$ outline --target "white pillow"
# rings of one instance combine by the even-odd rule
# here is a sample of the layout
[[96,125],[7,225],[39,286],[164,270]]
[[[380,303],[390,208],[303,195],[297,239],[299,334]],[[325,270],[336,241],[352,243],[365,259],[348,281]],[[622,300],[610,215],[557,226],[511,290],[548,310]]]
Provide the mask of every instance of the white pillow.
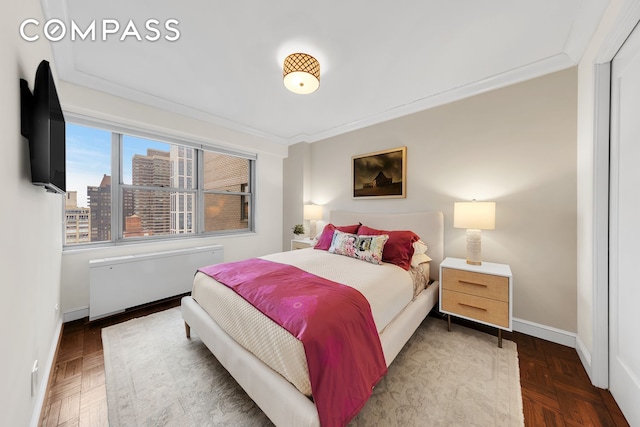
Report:
[[425,255],[428,248],[425,242],[421,240],[419,240],[413,243],[414,253],[411,260],[411,264],[414,268],[421,264],[433,260],[429,256]]
[[416,267],[421,264],[423,263],[430,262],[432,259],[428,256],[426,254],[422,253],[423,254],[414,254],[411,261],[411,266]]
[[425,242],[421,240],[419,240],[413,243],[414,253],[415,254],[425,254],[428,249],[428,248]]

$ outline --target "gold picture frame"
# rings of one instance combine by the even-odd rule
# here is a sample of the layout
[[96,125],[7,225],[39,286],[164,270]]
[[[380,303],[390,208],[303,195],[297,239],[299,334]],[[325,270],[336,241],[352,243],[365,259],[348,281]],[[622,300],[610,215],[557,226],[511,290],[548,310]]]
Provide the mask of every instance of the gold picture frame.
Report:
[[406,180],[407,148],[405,146],[397,148],[354,156],[352,158],[352,199],[360,199],[399,198],[406,198]]

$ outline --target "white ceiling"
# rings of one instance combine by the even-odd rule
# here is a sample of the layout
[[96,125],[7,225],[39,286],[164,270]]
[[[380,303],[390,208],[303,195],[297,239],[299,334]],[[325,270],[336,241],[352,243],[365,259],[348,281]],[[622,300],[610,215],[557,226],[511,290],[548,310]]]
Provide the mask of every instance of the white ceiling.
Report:
[[[122,31],[105,42],[100,40],[71,42],[69,37],[52,44],[58,77],[63,80],[287,144],[303,141],[312,142],[467,96],[576,65],[580,59],[608,0],[503,0],[321,1],[281,0],[277,1],[145,0],[42,0],[46,18],[58,18],[85,27],[93,20],[116,19],[124,26],[132,18],[143,37],[148,34],[143,25],[148,18],[179,20],[180,37],[176,42],[119,40]],[[310,95],[296,95],[286,90],[282,83],[282,62],[287,55],[298,50],[315,56],[321,63],[321,83],[318,91]]]

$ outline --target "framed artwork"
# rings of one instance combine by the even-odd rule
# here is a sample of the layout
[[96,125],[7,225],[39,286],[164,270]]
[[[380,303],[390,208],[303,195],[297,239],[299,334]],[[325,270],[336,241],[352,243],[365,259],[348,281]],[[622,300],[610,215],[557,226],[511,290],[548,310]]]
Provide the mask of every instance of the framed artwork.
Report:
[[352,156],[352,170],[353,174],[352,189],[352,198],[357,199],[386,198],[406,198],[406,146],[393,149],[360,155]]

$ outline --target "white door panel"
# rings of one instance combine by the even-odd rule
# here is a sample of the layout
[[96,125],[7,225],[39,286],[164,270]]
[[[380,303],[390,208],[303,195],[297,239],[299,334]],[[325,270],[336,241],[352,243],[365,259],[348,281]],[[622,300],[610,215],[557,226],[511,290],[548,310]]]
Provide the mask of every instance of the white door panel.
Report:
[[610,228],[609,335],[610,390],[630,424],[640,426],[640,213],[640,30],[636,29],[625,43],[612,62],[611,111],[611,127]]

